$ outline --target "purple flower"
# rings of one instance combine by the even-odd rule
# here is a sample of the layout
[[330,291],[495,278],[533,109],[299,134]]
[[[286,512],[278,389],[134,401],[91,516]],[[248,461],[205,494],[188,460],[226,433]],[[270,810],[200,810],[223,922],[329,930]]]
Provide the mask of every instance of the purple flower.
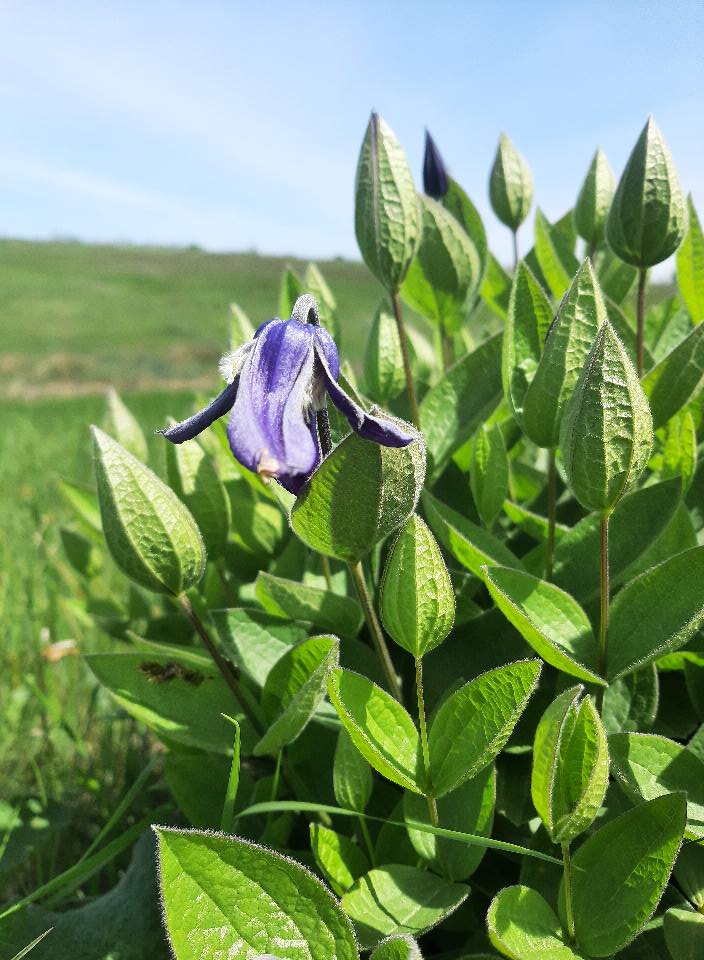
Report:
[[383,419],[366,412],[338,386],[339,360],[336,345],[327,331],[320,326],[316,301],[308,294],[298,297],[289,320],[273,319],[261,324],[251,341],[221,361],[221,371],[229,383],[220,395],[199,413],[160,432],[172,442],[179,443],[192,439],[225,413],[231,411],[226,433],[233,455],[246,468],[263,476],[276,478],[286,489],[297,494],[321,462],[321,440],[318,427],[325,429],[326,394],[361,437],[391,447],[407,446],[416,436],[391,419]]
[[423,168],[423,181],[425,194],[439,201],[447,193],[449,186],[449,176],[442,157],[430,133],[426,129],[425,138],[425,150]]

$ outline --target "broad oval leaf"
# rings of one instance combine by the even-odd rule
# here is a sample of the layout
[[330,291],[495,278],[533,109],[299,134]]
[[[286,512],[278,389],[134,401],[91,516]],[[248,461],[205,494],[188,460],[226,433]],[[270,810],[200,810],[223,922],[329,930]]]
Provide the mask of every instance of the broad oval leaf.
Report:
[[681,648],[694,634],[704,619],[704,596],[699,585],[704,582],[704,546],[699,546],[678,554],[642,574],[625,586],[617,595],[611,607],[609,629],[608,676],[614,678],[641,668],[658,657]]
[[293,646],[306,638],[308,631],[302,624],[294,623],[261,611],[242,608],[213,611],[213,618],[225,651],[238,668],[258,686],[263,687],[270,671],[278,660]]
[[612,764],[612,773],[627,796],[635,803],[680,791],[685,792],[687,799],[687,835],[699,839],[704,839],[704,765],[697,756],[678,743],[665,737],[642,733],[619,733],[608,737]]
[[602,718],[607,733],[646,731],[652,727],[656,718],[659,701],[659,689],[658,672],[655,664],[651,663],[642,670],[638,670],[610,682],[603,699]]
[[553,309],[543,288],[533,275],[523,259],[518,263],[512,283],[503,338],[502,361],[502,379],[504,395],[517,421],[522,424],[524,398],[539,364],[545,340],[553,318]]
[[352,887],[355,881],[369,870],[370,865],[367,856],[350,838],[320,824],[311,822],[310,829],[311,848],[318,867],[337,895],[341,896]]
[[674,253],[683,239],[687,221],[685,203],[672,157],[661,133],[651,116],[648,120],[629,158],[616,190],[607,221],[607,239],[612,250],[624,261],[637,267],[646,268],[661,262]]
[[372,113],[361,148],[357,167],[355,193],[355,232],[360,251],[367,266],[388,291],[398,291],[414,256],[421,232],[421,220],[417,195],[411,171],[405,154],[391,129],[377,113]]
[[438,709],[429,731],[430,779],[429,789],[432,795],[439,798],[457,788],[467,780],[475,776],[494,759],[506,743],[536,686],[541,668],[539,661],[526,660],[500,667],[482,674],[461,687],[447,698]]
[[434,475],[439,475],[449,459],[490,415],[501,400],[501,336],[497,335],[486,341],[451,367],[437,384],[426,393],[419,407],[421,425]]
[[106,432],[112,436],[126,449],[141,461],[146,461],[148,453],[147,443],[143,432],[137,420],[114,388],[110,388],[107,393],[106,402],[106,412],[104,424]]
[[375,946],[381,940],[389,935],[421,933],[436,925],[460,906],[469,894],[469,888],[462,884],[452,884],[428,872],[410,866],[391,865],[369,871],[354,886],[342,899],[342,906],[355,924],[361,947],[367,949]]
[[488,931],[491,942],[503,955],[513,960],[581,960],[564,941],[559,919],[544,898],[528,886],[517,885],[502,889],[491,902],[487,916]]
[[254,748],[254,755],[276,754],[281,748],[294,741],[301,733],[312,717],[325,694],[328,674],[337,665],[339,657],[339,641],[336,637],[321,636],[311,638],[292,648],[276,663],[268,675],[262,694],[262,704],[267,714],[273,721]]
[[359,561],[381,540],[404,522],[416,507],[425,474],[425,450],[421,439],[414,440],[407,447],[391,448],[360,438],[352,432],[326,457],[299,494],[291,513],[291,526],[299,538],[317,552],[351,562]]
[[561,740],[571,710],[577,702],[583,689],[581,684],[564,691],[554,699],[542,715],[537,726],[533,746],[533,758],[531,770],[531,797],[535,808],[548,832],[552,837],[553,817],[553,806]]
[[448,188],[441,201],[443,206],[451,213],[460,224],[468,235],[476,250],[479,260],[479,269],[480,281],[484,279],[490,254],[488,248],[486,232],[479,213],[467,194],[463,189],[453,178],[448,177]]
[[647,465],[653,442],[653,425],[648,403],[636,372],[619,338],[607,319],[599,331],[578,382],[567,405],[561,427],[560,444],[569,485],[575,496],[586,509],[604,513],[610,511],[626,490],[636,482]]
[[214,465],[201,446],[196,442],[166,445],[166,461],[169,484],[183,503],[187,506],[197,524],[210,555],[215,558],[222,556],[229,533],[231,518],[230,498],[215,469]]
[[328,693],[342,723],[355,746],[371,765],[386,778],[414,792],[425,793],[425,776],[418,732],[409,714],[392,696],[362,675],[339,669],[331,672],[328,679]]
[[383,940],[371,954],[370,960],[422,960],[420,949],[414,939],[408,935],[393,935]]
[[401,295],[411,308],[440,326],[448,334],[456,333],[461,326],[469,307],[473,302],[482,278],[481,261],[475,244],[457,220],[441,204],[423,194],[420,198],[422,221],[422,233],[420,242],[401,289]]
[[668,354],[645,376],[643,383],[643,388],[649,401],[654,427],[659,428],[686,405],[691,399],[699,393],[704,385],[704,323],[700,323]]
[[704,234],[690,193],[687,200],[688,210],[688,227],[687,232],[677,254],[677,278],[679,290],[689,313],[695,324],[701,323],[704,318]]
[[263,570],[256,575],[255,592],[258,600],[267,612],[299,621],[307,621],[321,629],[336,633],[343,637],[354,637],[359,631],[364,616],[358,603],[349,597],[306,584],[276,576]]
[[416,658],[420,658],[443,642],[452,627],[455,610],[455,601],[453,587],[438,545],[430,530],[421,518],[414,514],[409,518],[396,539],[388,555],[381,586],[380,611],[384,627],[394,641]]
[[[641,804],[606,824],[589,837],[574,855],[572,876],[574,916],[577,945],[591,957],[606,957],[618,952],[635,937],[652,915],[666,886],[683,837],[686,818],[686,806],[684,794],[666,795]],[[564,890],[560,891],[560,913],[564,917]]]
[[520,569],[522,564],[500,540],[488,531],[466,519],[426,491],[423,494],[422,504],[429,524],[435,534],[448,551],[464,566],[477,576],[482,577],[482,567],[487,564],[499,564]]
[[567,402],[578,380],[597,332],[607,317],[606,306],[590,262],[586,259],[577,272],[549,330],[540,362],[524,398],[523,422],[526,433],[538,445],[544,447],[556,447],[559,440],[560,425]]
[[158,827],[156,831],[159,845],[159,872],[165,923],[176,960],[200,960],[205,957],[233,960],[248,960],[252,956],[269,954],[285,960],[357,960],[358,953],[352,924],[338,902],[312,873],[292,860],[241,838]]
[[574,222],[577,233],[590,245],[595,245],[603,240],[606,220],[611,204],[616,184],[615,177],[605,154],[601,148],[597,148],[578,196],[574,210]]
[[340,807],[353,810],[359,813],[364,812],[370,799],[373,787],[373,775],[369,764],[362,754],[358,751],[346,730],[342,729],[339,734],[334,756],[333,769],[333,787],[335,798]]
[[470,482],[473,498],[480,516],[486,526],[490,530],[503,508],[503,504],[508,492],[509,480],[509,464],[502,432],[498,423],[494,423],[492,427],[482,425],[475,436],[470,467]]
[[[381,403],[387,402],[398,394],[406,385],[401,344],[396,321],[387,304],[382,302],[377,309],[369,329],[364,360],[364,379],[367,392],[371,398]],[[414,353],[411,341],[407,338],[408,347],[412,358]]]
[[152,591],[178,595],[200,580],[205,570],[206,556],[203,541],[193,517],[174,492],[151,471],[118,443],[96,427],[92,427],[95,466],[103,530],[110,553],[118,566],[130,579]]
[[576,600],[555,585],[519,570],[500,566],[488,566],[483,568],[485,582],[494,601],[504,615],[545,662],[567,674],[588,682],[605,685],[605,681],[598,673],[598,654],[597,643],[588,617]]
[[704,916],[690,909],[671,908],[665,913],[663,923],[665,941],[672,960],[695,960],[704,955]]
[[535,218],[535,253],[543,275],[553,296],[557,299],[561,298],[570,286],[572,279],[579,267],[579,262],[573,253],[574,247],[557,224],[551,224],[538,207]]
[[491,206],[499,220],[515,232],[526,218],[531,207],[533,195],[533,181],[527,162],[515,147],[506,134],[502,132],[489,178],[489,190]]

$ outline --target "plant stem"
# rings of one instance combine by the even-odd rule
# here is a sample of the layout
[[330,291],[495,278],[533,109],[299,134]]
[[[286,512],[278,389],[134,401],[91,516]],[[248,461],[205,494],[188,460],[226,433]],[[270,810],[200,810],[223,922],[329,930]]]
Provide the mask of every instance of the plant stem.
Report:
[[639,274],[637,298],[637,328],[636,341],[637,369],[639,377],[642,378],[643,374],[644,332],[645,304],[645,292],[647,273],[647,268],[641,268]]
[[[415,657],[415,670],[417,701],[421,741],[426,781],[429,781],[430,773],[430,762],[424,696],[422,672],[422,661],[421,657]],[[439,826],[437,806],[435,799],[430,794],[426,794],[431,823],[435,826]]]
[[440,334],[441,339],[442,355],[443,368],[445,372],[451,367],[454,362],[454,344],[451,336],[449,336],[442,328]]
[[556,451],[554,447],[549,450],[548,457],[548,476],[547,505],[548,529],[546,563],[546,573],[545,577],[548,582],[552,579],[555,542],[556,512]]
[[370,863],[373,868],[375,865],[375,859],[374,848],[366,821],[364,817],[360,815],[358,819],[361,833],[368,853]]
[[563,857],[564,871],[565,909],[568,936],[571,943],[575,942],[575,933],[572,898],[571,863],[569,843],[561,843]]
[[[600,527],[600,624],[598,641],[599,649],[599,673],[601,677],[606,677],[608,644],[609,589],[609,513],[602,515]],[[598,707],[601,708],[603,702],[604,688],[600,687],[598,693]]]
[[221,655],[205,627],[192,606],[186,594],[181,594],[177,599],[185,614],[193,626],[218,670],[237,700],[245,715],[259,734],[263,733],[261,725],[241,689],[236,675],[230,663]]
[[368,590],[361,562],[349,563],[348,567],[356,588],[374,646],[385,674],[390,693],[402,704],[402,694],[382,629],[373,606],[372,600]]
[[517,233],[517,229],[513,229],[512,232],[513,247],[514,269],[514,273],[517,267],[519,258],[518,248]]
[[597,244],[595,240],[590,244],[589,253],[589,258],[591,263],[594,268],[595,265],[595,259],[597,251]]
[[412,420],[416,427],[420,430],[420,420],[412,371],[408,346],[408,338],[402,314],[400,299],[397,291],[390,294],[400,342],[406,383],[409,407]]
[[332,591],[332,581],[330,564],[327,556],[320,554],[321,566],[328,591]]

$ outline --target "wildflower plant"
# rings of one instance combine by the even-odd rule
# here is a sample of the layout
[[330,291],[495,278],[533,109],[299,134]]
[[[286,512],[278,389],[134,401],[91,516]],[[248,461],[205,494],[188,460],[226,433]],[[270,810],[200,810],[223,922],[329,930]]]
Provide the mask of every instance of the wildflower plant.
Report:
[[[98,525],[114,562],[132,583],[129,599],[100,624],[115,639],[113,651],[85,656],[106,691],[161,741],[170,802],[155,828],[164,929],[176,960],[280,958],[411,960],[424,956],[526,959],[704,957],[704,479],[701,456],[704,373],[704,240],[692,200],[684,201],[667,145],[650,119],[618,182],[600,149],[575,190],[575,209],[556,221],[536,209],[534,244],[526,240],[534,187],[527,161],[502,134],[489,179],[491,206],[515,238],[516,260],[507,271],[490,252],[479,213],[427,133],[421,195],[402,148],[385,121],[372,114],[360,151],[354,223],[362,257],[380,285],[378,311],[369,318],[364,368],[358,382],[335,341],[346,321],[319,269],[284,275],[278,317],[249,318],[233,307],[232,348],[221,364],[226,386],[214,401],[184,421],[163,427],[167,482],[146,466],[144,438],[122,401],[112,394],[107,430],[93,429],[98,501],[84,493],[69,560],[80,565],[80,530],[93,548]],[[679,293],[646,307],[649,267],[676,253]],[[83,568],[88,596],[96,575]]]

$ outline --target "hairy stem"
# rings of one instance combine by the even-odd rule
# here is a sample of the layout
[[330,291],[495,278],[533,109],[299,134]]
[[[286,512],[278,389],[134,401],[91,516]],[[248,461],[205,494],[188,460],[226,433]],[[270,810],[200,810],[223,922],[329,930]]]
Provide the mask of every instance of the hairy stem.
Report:
[[575,942],[575,932],[572,895],[571,864],[570,850],[569,843],[561,843],[564,869],[564,880],[565,910],[568,936],[571,943]]
[[[605,678],[607,668],[608,638],[609,594],[609,514],[604,514],[601,519],[600,530],[600,624],[598,641],[599,653],[599,675]],[[598,693],[598,706],[600,710],[603,703],[604,688],[600,687]]]
[[181,594],[177,599],[185,614],[193,626],[216,667],[238,702],[243,712],[259,735],[263,732],[261,725],[251,706],[243,693],[234,670],[229,662],[221,655],[209,634],[206,628],[193,608],[186,594]]
[[386,677],[389,690],[394,697],[401,703],[403,703],[401,689],[393,665],[383,632],[375,611],[367,586],[361,562],[349,563],[348,567],[359,597],[372,640]]
[[643,360],[644,348],[645,303],[645,293],[647,274],[647,268],[641,268],[639,274],[637,298],[637,324],[636,343],[637,369],[639,377],[642,378],[644,366]]
[[517,236],[517,229],[513,229],[512,232],[513,249],[514,269],[514,273],[517,267],[519,259],[518,243]]
[[327,556],[320,554],[321,566],[327,589],[332,592],[332,583],[331,570],[329,560]]
[[[421,657],[415,657],[415,670],[417,702],[421,741],[426,781],[429,782],[430,774],[430,762],[424,696],[422,669],[422,661]],[[437,806],[435,798],[431,794],[426,794],[427,803],[431,822],[434,826],[439,826]]]
[[367,851],[370,863],[373,868],[375,865],[375,857],[374,848],[366,821],[364,817],[360,815],[358,818],[360,829]]
[[548,455],[548,474],[547,507],[548,529],[546,560],[546,571],[545,578],[548,582],[552,579],[555,544],[556,510],[557,493],[556,474],[556,448],[550,448]]
[[409,407],[412,420],[416,427],[420,430],[420,420],[412,371],[408,346],[408,338],[402,314],[400,299],[397,291],[390,294],[400,341]]

